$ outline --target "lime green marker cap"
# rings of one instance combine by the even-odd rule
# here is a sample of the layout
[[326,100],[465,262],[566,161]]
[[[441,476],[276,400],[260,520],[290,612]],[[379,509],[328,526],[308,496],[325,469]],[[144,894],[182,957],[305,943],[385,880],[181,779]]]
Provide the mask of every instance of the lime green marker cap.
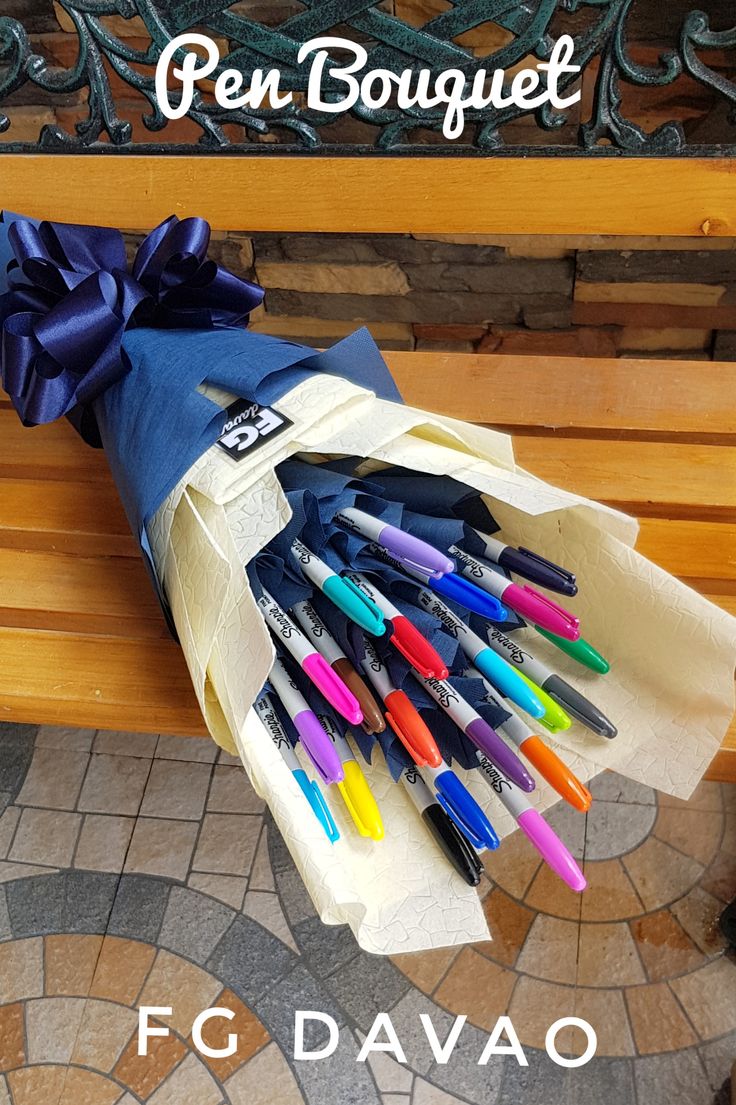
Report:
[[610,664],[588,641],[581,637],[576,641],[570,641],[535,625],[537,632],[550,641],[566,654],[584,666],[599,674],[606,674],[610,669]]
[[522,670],[515,668],[516,672],[529,686],[545,708],[545,713],[543,717],[536,719],[540,725],[544,726],[549,732],[554,733],[569,729],[572,724],[571,718],[546,692],[535,683],[522,671]]

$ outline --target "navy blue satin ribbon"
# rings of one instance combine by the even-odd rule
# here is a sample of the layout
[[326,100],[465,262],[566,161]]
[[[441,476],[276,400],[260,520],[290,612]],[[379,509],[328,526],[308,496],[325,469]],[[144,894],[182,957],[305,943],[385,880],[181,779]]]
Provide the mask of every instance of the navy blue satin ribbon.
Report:
[[35,425],[51,422],[67,413],[86,439],[95,442],[97,434],[92,404],[129,371],[130,364],[122,344],[125,331],[137,325],[167,328],[207,329],[242,324],[263,298],[263,289],[234,275],[207,257],[211,228],[203,219],[170,217],[143,239],[129,271],[121,232],[108,228],[17,219],[7,229],[14,257],[9,268],[9,291],[0,297],[0,371],[2,382],[24,424]]

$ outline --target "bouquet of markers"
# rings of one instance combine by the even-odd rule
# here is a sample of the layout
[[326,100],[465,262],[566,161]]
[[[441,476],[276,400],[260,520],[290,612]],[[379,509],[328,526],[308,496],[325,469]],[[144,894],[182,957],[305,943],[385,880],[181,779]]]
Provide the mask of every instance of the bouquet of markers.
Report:
[[[371,762],[377,744],[394,779],[402,785],[440,849],[469,885],[478,885],[482,869],[479,854],[500,844],[491,820],[448,761],[475,771],[552,869],[576,892],[585,889],[585,877],[567,848],[525,796],[535,789],[531,766],[574,808],[585,812],[592,802],[589,791],[536,731],[563,732],[576,720],[602,738],[614,738],[618,730],[599,708],[533,654],[535,631],[587,668],[604,675],[610,665],[580,634],[579,619],[533,586],[512,582],[511,573],[569,597],[578,593],[574,574],[529,549],[511,547],[485,531],[497,526],[482,501],[454,482],[394,470],[378,473],[368,482],[349,477],[354,461],[314,466],[294,459],[276,470],[293,510],[292,521],[250,566],[251,583],[276,646],[276,660],[255,708],[331,842],[340,838],[329,802],[343,801],[358,834],[380,842],[385,831],[381,813],[347,737],[351,735],[365,762]],[[317,781],[309,778],[294,751],[298,742],[331,797],[328,802]],[[440,516],[408,508],[420,500]]]
[[[477,893],[481,853],[519,825],[555,872],[578,891],[586,882],[573,857],[540,816],[560,795],[581,811],[591,802],[584,783],[606,766],[684,799],[702,777],[731,720],[736,636],[733,619],[634,551],[636,520],[547,484],[518,468],[509,436],[404,405],[387,367],[365,328],[323,352],[247,330],[248,315],[264,294],[208,257],[209,227],[202,219],[168,219],[144,238],[129,260],[121,233],[111,228],[42,222],[6,214],[0,221],[0,368],[3,386],[24,425],[39,427],[64,416],[92,447],[101,445],[169,625],[181,645],[202,714],[214,741],[240,758],[276,823],[323,922],[350,925],[362,947],[381,955],[488,939],[488,924]],[[578,619],[612,666],[581,638]]]

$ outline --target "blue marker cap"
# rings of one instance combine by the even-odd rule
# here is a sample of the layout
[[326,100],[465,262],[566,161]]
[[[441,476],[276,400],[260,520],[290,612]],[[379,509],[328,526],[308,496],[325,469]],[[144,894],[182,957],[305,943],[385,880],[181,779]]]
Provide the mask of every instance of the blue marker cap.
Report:
[[495,850],[499,845],[500,841],[492,825],[479,805],[461,781],[451,769],[436,775],[434,779],[437,792],[437,800],[475,848]]
[[482,590],[466,578],[453,572],[445,575],[438,579],[428,579],[428,585],[434,590],[464,607],[490,620],[503,622],[508,619],[508,611],[495,597]]
[[323,795],[316,782],[309,779],[306,773],[303,769],[293,771],[293,775],[318,820],[324,829],[329,840],[333,843],[339,839],[340,835],[329,808]]

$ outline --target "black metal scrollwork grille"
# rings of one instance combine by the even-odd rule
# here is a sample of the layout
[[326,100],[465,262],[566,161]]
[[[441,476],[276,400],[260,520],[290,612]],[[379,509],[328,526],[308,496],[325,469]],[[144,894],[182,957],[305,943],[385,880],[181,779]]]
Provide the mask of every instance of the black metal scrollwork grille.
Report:
[[[708,11],[683,11],[672,26],[672,5],[651,0],[649,22],[661,13],[664,47],[653,50],[632,37],[648,0],[420,0],[271,0],[266,11],[254,0],[225,4],[220,0],[60,0],[55,7],[75,56],[65,64],[45,54],[26,12],[39,9],[42,0],[6,0],[17,12],[0,17],[0,150],[139,150],[192,148],[264,153],[285,151],[436,153],[543,153],[634,154],[735,153],[736,144],[736,4],[733,0],[715,0]],[[583,67],[583,76],[564,75],[559,88],[566,94],[581,85],[582,101],[574,110],[556,111],[545,105],[531,112],[515,106],[468,111],[463,135],[452,143],[442,136],[443,108],[399,110],[395,105],[375,110],[359,102],[351,111],[337,116],[305,105],[309,61],[296,62],[301,44],[329,33],[361,42],[368,52],[367,69],[461,70],[470,82],[478,69],[510,71],[548,59],[558,36],[571,33],[575,43],[574,61]],[[216,104],[208,81],[196,94],[181,128],[163,116],[155,95],[154,70],[163,49],[174,36],[195,28],[213,37],[222,47],[221,67],[241,70],[247,85],[255,69],[280,69],[282,89],[294,90],[294,102],[288,107],[230,111]],[[41,123],[37,140],[14,139],[14,104],[32,102],[35,93],[54,119]],[[665,114],[683,86],[694,92],[702,109],[695,127],[687,113]],[[325,95],[339,101],[345,88],[328,80],[323,84]]]

